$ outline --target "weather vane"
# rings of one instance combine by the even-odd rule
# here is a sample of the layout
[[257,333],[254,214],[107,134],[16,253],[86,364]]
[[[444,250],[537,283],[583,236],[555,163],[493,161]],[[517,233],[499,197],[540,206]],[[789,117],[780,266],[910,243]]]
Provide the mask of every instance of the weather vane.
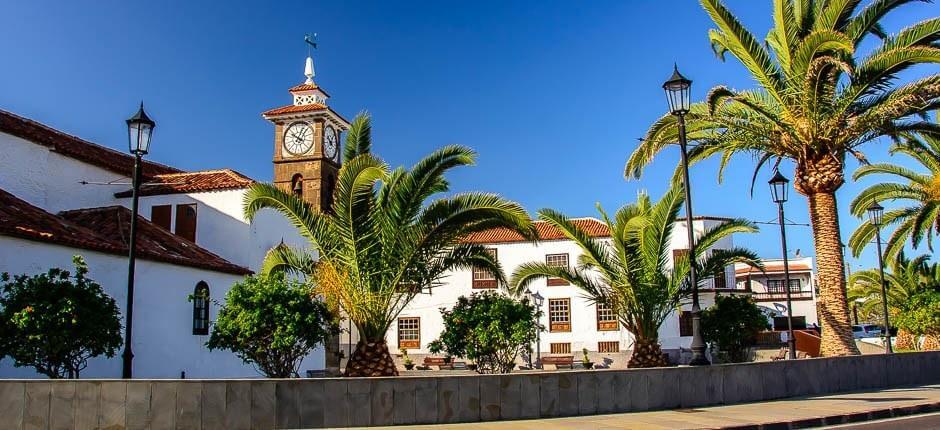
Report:
[[310,52],[311,48],[316,49],[317,47],[317,33],[309,34],[311,33],[306,33],[304,37],[304,41],[308,46],[308,56],[310,56]]

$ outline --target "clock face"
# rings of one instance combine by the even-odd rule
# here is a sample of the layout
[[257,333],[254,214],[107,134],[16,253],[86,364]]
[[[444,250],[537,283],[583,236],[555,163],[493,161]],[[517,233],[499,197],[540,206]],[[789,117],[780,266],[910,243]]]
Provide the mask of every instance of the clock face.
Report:
[[336,132],[333,127],[327,126],[324,131],[324,154],[327,158],[334,159],[337,154],[338,145]]
[[296,155],[302,155],[309,152],[313,145],[313,129],[307,124],[302,122],[298,122],[290,125],[285,132],[284,139],[284,149],[291,154]]

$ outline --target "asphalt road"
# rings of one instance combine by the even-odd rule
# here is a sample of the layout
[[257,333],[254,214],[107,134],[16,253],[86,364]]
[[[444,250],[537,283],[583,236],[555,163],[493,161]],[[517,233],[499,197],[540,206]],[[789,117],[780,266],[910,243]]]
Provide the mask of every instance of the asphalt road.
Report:
[[893,430],[897,429],[912,430],[935,430],[940,429],[940,413],[929,413],[931,414],[918,415],[866,422],[826,427],[828,429],[848,429],[871,430]]

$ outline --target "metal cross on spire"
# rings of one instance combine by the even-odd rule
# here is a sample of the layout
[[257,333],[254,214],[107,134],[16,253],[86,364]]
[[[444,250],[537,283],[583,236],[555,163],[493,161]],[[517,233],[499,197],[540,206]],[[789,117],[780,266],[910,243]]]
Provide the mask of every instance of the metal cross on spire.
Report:
[[309,34],[311,33],[306,33],[304,37],[304,41],[307,45],[308,55],[306,59],[305,68],[305,75],[307,78],[305,82],[307,84],[313,84],[313,78],[315,75],[313,64],[311,49],[317,49],[317,33]]

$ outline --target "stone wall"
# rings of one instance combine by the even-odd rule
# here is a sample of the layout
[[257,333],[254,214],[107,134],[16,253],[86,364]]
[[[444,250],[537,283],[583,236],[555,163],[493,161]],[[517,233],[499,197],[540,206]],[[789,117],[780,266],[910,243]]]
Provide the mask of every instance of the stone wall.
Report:
[[712,366],[625,370],[568,371],[486,376],[442,376],[360,379],[226,380],[60,380],[0,380],[0,428],[106,429],[192,429],[305,428],[402,424],[470,422],[698,407],[847,391],[940,382],[940,352],[921,352]]

